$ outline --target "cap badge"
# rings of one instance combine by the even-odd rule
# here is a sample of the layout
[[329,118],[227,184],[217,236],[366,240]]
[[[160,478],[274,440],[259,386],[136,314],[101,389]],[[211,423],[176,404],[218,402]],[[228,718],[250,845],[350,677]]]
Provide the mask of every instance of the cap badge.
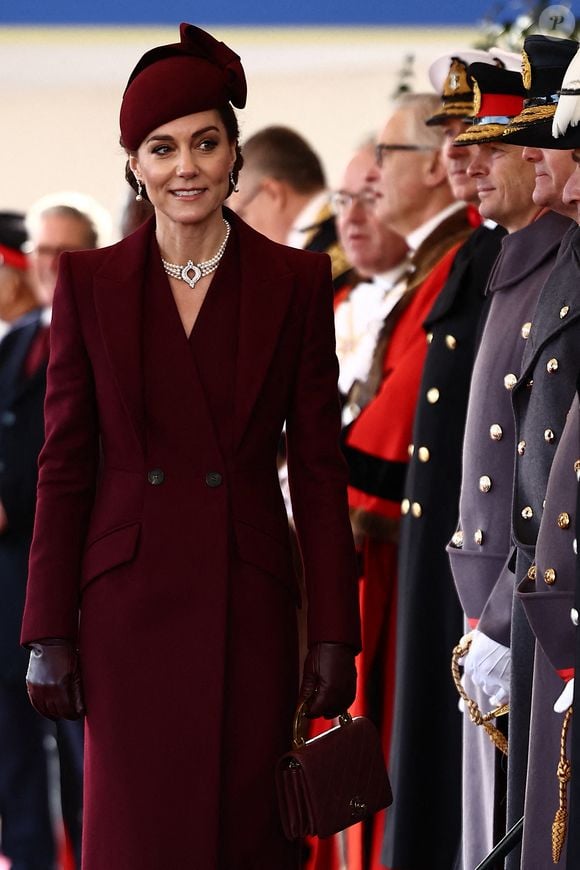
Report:
[[523,84],[526,90],[530,91],[532,82],[532,70],[530,61],[526,51],[522,49],[522,74]]

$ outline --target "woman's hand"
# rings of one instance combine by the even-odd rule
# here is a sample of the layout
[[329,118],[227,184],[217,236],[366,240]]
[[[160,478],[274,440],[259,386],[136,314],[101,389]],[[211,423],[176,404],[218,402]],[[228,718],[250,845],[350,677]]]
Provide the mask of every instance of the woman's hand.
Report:
[[326,718],[334,718],[349,708],[355,698],[357,677],[355,665],[355,654],[353,649],[346,644],[321,642],[312,645],[305,660],[303,678],[300,694],[301,701],[307,701],[307,718],[314,718],[322,716]]
[[78,655],[74,645],[64,639],[44,639],[30,643],[31,655],[26,680],[29,697],[34,708],[42,715],[53,720],[60,718],[78,720],[85,713],[82,695]]

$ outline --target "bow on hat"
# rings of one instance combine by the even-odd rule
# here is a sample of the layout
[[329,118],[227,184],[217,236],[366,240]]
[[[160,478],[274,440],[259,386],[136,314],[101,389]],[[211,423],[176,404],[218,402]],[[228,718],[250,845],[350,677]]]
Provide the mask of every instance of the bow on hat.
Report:
[[200,28],[184,22],[180,26],[180,42],[156,47],[145,53],[132,72],[123,96],[120,115],[122,143],[130,150],[136,150],[150,131],[179,117],[221,107],[231,103],[238,108],[243,108],[246,102],[247,88],[244,71],[239,56],[227,46]]

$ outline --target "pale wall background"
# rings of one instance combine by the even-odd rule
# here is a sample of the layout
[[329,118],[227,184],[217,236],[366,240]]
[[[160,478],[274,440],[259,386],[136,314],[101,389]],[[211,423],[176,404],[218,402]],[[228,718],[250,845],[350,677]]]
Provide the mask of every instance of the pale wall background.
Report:
[[[116,226],[127,188],[123,177],[124,155],[118,143],[118,112],[123,89],[131,69],[143,52],[152,46],[178,40],[176,28],[4,28],[0,28],[0,210],[11,208],[25,210],[41,196],[55,191],[75,189],[93,196],[107,208],[113,219],[112,239],[117,237]],[[469,29],[283,29],[207,28],[237,51],[244,63],[249,87],[248,106],[240,115],[243,137],[268,124],[281,123],[295,128],[309,140],[321,156],[331,185],[337,184],[348,157],[360,141],[379,127],[388,114],[390,99],[406,55],[415,54],[413,90],[430,89],[427,74],[428,65],[439,54],[472,45],[478,34]]]

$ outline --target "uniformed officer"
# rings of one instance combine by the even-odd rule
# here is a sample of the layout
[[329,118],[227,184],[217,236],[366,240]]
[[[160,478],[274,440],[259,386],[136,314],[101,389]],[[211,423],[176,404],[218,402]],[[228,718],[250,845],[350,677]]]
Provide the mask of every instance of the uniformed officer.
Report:
[[[399,592],[397,606],[397,639],[394,723],[389,769],[396,800],[388,812],[382,859],[386,867],[428,867],[432,870],[449,870],[453,865],[460,843],[461,807],[461,722],[455,690],[449,676],[449,651],[462,631],[462,615],[444,548],[455,528],[461,471],[461,451],[469,386],[484,300],[485,285],[505,231],[490,222],[480,225],[458,251],[448,279],[424,324],[427,352],[417,404],[401,520],[399,551]],[[470,62],[493,62],[487,51],[463,50],[436,59],[430,68],[431,83],[443,99],[440,108],[426,123],[444,131],[443,155],[455,199],[479,206],[475,179],[466,173],[473,149],[454,147],[453,140],[473,114],[473,92],[466,69]],[[419,692],[416,682],[408,679],[410,673],[421,674]],[[415,837],[417,818],[421,818],[422,837]]]
[[[580,361],[580,344],[575,328],[580,312],[575,313],[563,298],[574,299],[578,278],[577,247],[580,243],[579,229],[572,224],[561,245],[554,268],[541,291],[535,314],[522,328],[525,344],[520,377],[512,392],[516,431],[515,480],[512,511],[512,538],[517,547],[515,582],[526,574],[534,557],[535,545],[550,468],[575,386],[577,365]],[[502,141],[515,141],[524,146],[522,157],[535,167],[536,181],[533,195],[535,203],[572,219],[576,211],[562,200],[564,186],[574,168],[569,143],[561,142],[561,150],[552,150],[551,121],[565,70],[577,47],[574,41],[535,35],[526,39],[523,54],[524,81],[528,94],[522,111],[505,130]],[[528,759],[528,736],[534,651],[532,634],[517,599],[513,602],[513,578],[506,571],[488,598],[478,629],[486,636],[510,649],[510,714],[508,768],[508,828],[523,814],[526,770],[534,771],[534,758]],[[540,821],[531,808],[541,792],[545,819],[545,783],[540,784],[532,771],[526,799],[526,819],[522,865],[527,868],[544,867],[550,858],[550,836],[539,839]],[[541,743],[543,755],[549,742],[547,732],[551,726],[555,744],[554,751],[557,765],[559,734],[551,707]],[[508,859],[508,866],[520,867],[517,848]],[[551,672],[550,668],[537,662],[545,681]],[[533,755],[538,741],[531,741]],[[533,730],[540,735],[539,722]]]
[[[502,576],[513,585],[514,579],[509,572],[512,483],[516,439],[511,404],[511,391],[519,377],[526,340],[527,324],[532,321],[539,292],[553,266],[563,236],[571,221],[534,203],[535,172],[532,164],[522,160],[522,148],[499,141],[508,122],[522,112],[525,92],[520,74],[476,63],[469,68],[476,82],[476,117],[473,125],[456,139],[457,144],[476,145],[478,150],[467,171],[477,178],[481,213],[498,221],[508,231],[487,288],[491,298],[489,314],[474,367],[468,409],[464,446],[459,527],[448,548],[454,577],[467,621],[476,630],[491,592]],[[463,850],[464,867],[474,867],[484,858],[499,833],[501,796],[494,793],[495,748],[490,742],[487,756],[466,754]],[[506,699],[509,688],[509,636],[497,638],[476,631],[465,663],[467,691],[487,710]],[[466,796],[477,794],[478,804],[487,807],[485,829],[470,825],[471,802]]]

